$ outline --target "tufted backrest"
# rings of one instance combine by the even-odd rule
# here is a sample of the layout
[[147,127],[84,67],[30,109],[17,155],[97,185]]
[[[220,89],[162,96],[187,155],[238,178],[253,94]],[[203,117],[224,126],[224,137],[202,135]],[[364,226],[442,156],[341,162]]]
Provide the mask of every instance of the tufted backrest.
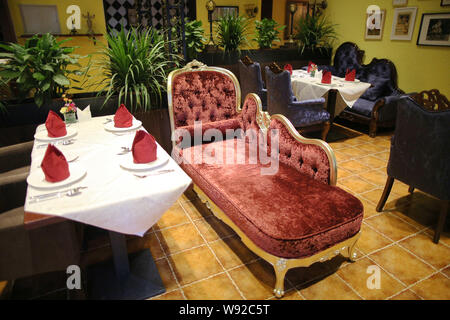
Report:
[[242,102],[243,102],[248,93],[255,93],[262,97],[262,90],[264,86],[261,73],[261,68],[259,63],[255,62],[248,65],[244,64],[240,59],[238,63],[239,65],[239,69],[240,81],[242,96]]
[[[289,130],[287,126],[279,119],[281,115],[276,115],[271,118],[268,136],[270,139],[272,130],[277,130],[279,139],[279,161],[284,164],[288,165],[302,173],[314,179],[326,184],[330,183],[334,185],[335,179],[335,168],[331,169],[330,157],[324,149],[324,148],[317,144],[309,144],[298,141]],[[268,138],[268,150],[271,150],[271,140]],[[318,143],[323,143],[320,140]]]
[[291,77],[289,71],[285,70],[282,72],[277,74],[271,71],[267,65],[265,69],[266,79],[266,85],[268,93],[267,104],[267,111],[271,114],[286,114],[289,112],[287,110],[288,106],[292,101],[294,96],[292,90]]
[[361,67],[362,59],[362,51],[358,48],[356,44],[350,42],[346,42],[339,46],[339,47],[336,51],[334,58],[334,64],[335,74],[333,75],[340,77],[344,77],[347,69],[355,69],[358,75]]
[[369,100],[374,101],[381,97],[388,96],[392,94],[396,90],[397,86],[397,72],[394,64],[390,60],[384,59],[378,59],[374,58],[369,65],[364,65],[360,73],[359,79],[364,82],[368,82],[372,85],[361,97]]
[[204,124],[217,121],[232,119],[236,117],[237,113],[237,99],[240,94],[240,89],[236,81],[227,73],[217,70],[203,70],[193,71],[180,72],[173,75],[171,86],[171,95],[169,95],[171,107],[173,114],[173,121],[174,129],[179,127],[194,125],[194,121],[200,121]]

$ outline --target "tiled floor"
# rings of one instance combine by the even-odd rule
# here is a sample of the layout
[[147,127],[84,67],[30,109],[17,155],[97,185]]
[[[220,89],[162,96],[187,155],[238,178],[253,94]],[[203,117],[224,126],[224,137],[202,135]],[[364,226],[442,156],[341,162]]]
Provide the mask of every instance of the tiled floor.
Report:
[[[386,180],[386,168],[390,144],[388,134],[371,138],[363,134],[353,138],[330,143],[335,152],[338,164],[338,186],[355,195],[363,202],[365,213],[361,236],[358,242],[358,260],[352,264],[339,256],[325,263],[317,263],[308,268],[297,268],[288,272],[285,284],[286,293],[283,299],[297,300],[308,299],[450,299],[450,237],[448,233],[443,234],[438,245],[431,242],[439,211],[439,202],[418,191],[411,196],[406,185],[396,181],[383,213],[374,211]],[[275,299],[272,293],[275,277],[272,267],[245,247],[233,231],[213,216],[209,210],[190,192],[186,192],[148,233],[142,238],[132,238],[128,241],[129,251],[150,248],[167,291],[154,299]],[[380,267],[381,284],[379,289],[368,289],[367,280],[370,275],[366,270],[373,265]],[[109,252],[104,246],[86,253],[84,263],[108,257]]]

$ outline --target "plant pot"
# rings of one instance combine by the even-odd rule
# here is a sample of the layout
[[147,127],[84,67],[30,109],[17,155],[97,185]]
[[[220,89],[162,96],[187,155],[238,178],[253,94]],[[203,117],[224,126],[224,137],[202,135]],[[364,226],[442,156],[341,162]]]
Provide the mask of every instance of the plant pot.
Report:
[[64,119],[66,124],[75,123],[77,122],[76,113],[74,112],[70,112],[68,113],[64,113]]

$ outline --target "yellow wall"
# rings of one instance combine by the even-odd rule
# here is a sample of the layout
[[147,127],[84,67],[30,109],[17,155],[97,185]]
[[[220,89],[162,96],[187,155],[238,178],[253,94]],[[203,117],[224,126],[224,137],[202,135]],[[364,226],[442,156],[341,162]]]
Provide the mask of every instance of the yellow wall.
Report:
[[[92,15],[95,14],[93,21],[93,31],[97,34],[106,34],[106,25],[102,0],[79,0],[75,1],[71,0],[8,0],[8,3],[12,18],[16,35],[19,43],[24,43],[27,39],[22,37],[24,30],[19,4],[57,5],[61,34],[69,34],[70,32],[66,25],[66,21],[69,16],[66,12],[67,6],[75,4],[80,7],[82,16],[88,12]],[[83,36],[76,36],[64,44],[66,46],[80,46],[75,50],[74,54],[84,55],[93,54],[100,50],[102,44],[106,44],[106,39],[102,36],[97,36],[97,45],[94,45],[93,40]],[[80,34],[87,34],[87,26],[86,19],[81,17],[81,29],[76,32]],[[80,64],[84,66],[88,63],[88,58],[80,60]],[[58,40],[61,40],[68,37],[59,37]],[[92,91],[93,89],[86,88],[86,91]],[[79,84],[72,83],[77,87]],[[97,78],[92,78],[93,82]],[[72,90],[74,93],[78,90]],[[93,59],[97,58],[94,55]]]
[[[248,41],[252,49],[258,47],[256,42],[252,41],[255,36],[255,31],[254,20],[261,20],[261,0],[215,0],[216,6],[239,6],[239,15],[246,17],[245,10],[245,5],[252,4],[258,6],[258,12],[255,17],[250,20],[252,20],[250,25],[249,32]],[[202,25],[205,30],[205,36],[208,40],[210,36],[209,27],[208,16],[208,12],[205,7],[207,0],[196,0],[197,20],[202,21]],[[216,41],[216,37],[214,31],[215,26],[213,24],[213,33],[214,41]],[[247,47],[240,49],[249,49]]]
[[[341,43],[347,41],[355,42],[365,53],[364,63],[369,63],[373,57],[382,58],[387,58],[393,61],[396,66],[399,77],[399,87],[407,92],[421,91],[435,88],[445,95],[450,98],[450,47],[429,47],[416,45],[421,19],[423,13],[450,12],[450,7],[440,7],[440,0],[408,0],[408,7],[418,7],[413,35],[411,41],[390,40],[391,29],[394,13],[393,0],[328,0],[329,7],[326,11],[332,22],[338,24],[337,30],[340,40],[335,44],[335,49]],[[382,40],[364,40],[364,30],[366,16],[365,11],[370,4],[376,4],[387,11]]]

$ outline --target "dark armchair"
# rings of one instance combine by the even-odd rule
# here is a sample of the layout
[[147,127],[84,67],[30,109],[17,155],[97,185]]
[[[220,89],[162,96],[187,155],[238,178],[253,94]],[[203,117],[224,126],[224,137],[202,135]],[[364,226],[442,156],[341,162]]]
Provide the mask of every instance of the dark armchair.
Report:
[[302,132],[318,131],[322,130],[322,140],[325,140],[330,127],[330,114],[324,109],[325,99],[323,98],[301,101],[298,102],[292,91],[291,78],[290,74],[287,70],[283,70],[274,63],[266,67],[266,85],[268,93],[267,106],[267,110],[270,115],[277,114],[281,114],[285,116],[290,120],[294,127]]
[[264,84],[262,79],[260,63],[254,62],[247,56],[240,60],[239,61],[240,87],[241,87],[241,102],[243,106],[245,97],[250,93],[256,93],[260,97],[262,104],[263,110],[266,111],[267,109],[267,91],[264,87]]
[[411,193],[417,188],[441,200],[441,210],[439,220],[435,230],[434,242],[438,243],[449,207],[450,197],[450,106],[448,100],[435,89],[430,92],[423,92],[413,97],[404,97],[399,100],[395,133],[392,138],[390,156],[387,168],[388,178],[382,195],[376,208],[378,212],[382,211],[395,179],[399,180],[410,186]]
[[362,60],[364,56],[364,51],[359,49],[355,43],[349,42],[345,42],[338,47],[335,54],[332,66],[328,66],[324,65],[318,66],[318,70],[324,70],[331,71],[334,76],[345,77],[346,71],[348,69],[353,70],[351,69],[356,69],[356,76],[358,77],[362,64]]

